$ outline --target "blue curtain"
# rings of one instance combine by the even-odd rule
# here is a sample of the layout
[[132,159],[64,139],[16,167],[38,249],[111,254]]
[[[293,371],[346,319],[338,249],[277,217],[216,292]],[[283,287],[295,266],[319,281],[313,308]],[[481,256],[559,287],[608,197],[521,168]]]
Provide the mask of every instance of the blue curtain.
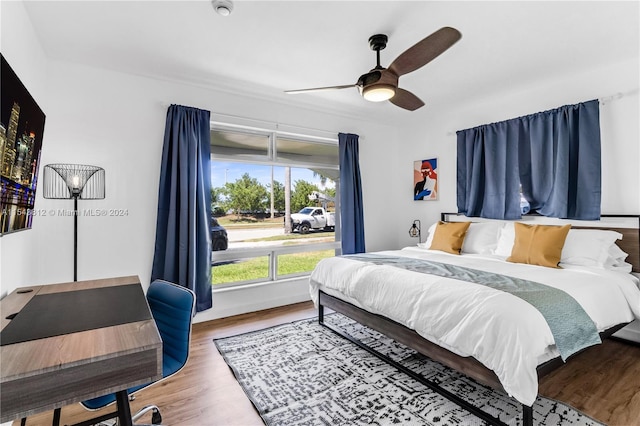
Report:
[[520,198],[520,185],[531,210],[545,216],[585,220],[595,220],[600,218],[601,184],[599,105],[597,100],[564,107],[457,132],[457,197],[458,211],[466,215],[500,219],[517,219],[521,217]]
[[167,114],[160,177],[155,249],[151,279],[161,279],[176,283],[193,290],[197,296],[196,311],[202,311],[212,307],[211,267],[211,241],[210,234],[211,220],[210,135],[210,112],[194,108],[176,105],[170,105]]
[[523,194],[530,204],[531,210],[537,210],[539,214],[550,217],[595,220],[600,219],[601,195],[601,148],[598,100],[565,106],[552,110],[531,115],[520,119],[528,137],[519,138],[519,168]]
[[342,254],[348,254],[361,253],[365,252],[364,222],[363,215],[362,186],[359,165],[359,152],[358,135],[339,133],[340,188],[341,235],[342,245]]
[[517,137],[517,128],[505,122],[477,127],[473,129],[457,132],[457,199],[458,211],[470,217],[482,217],[496,219],[517,219],[521,217],[519,194],[518,168],[514,167],[518,161],[518,153],[517,144],[507,142]]

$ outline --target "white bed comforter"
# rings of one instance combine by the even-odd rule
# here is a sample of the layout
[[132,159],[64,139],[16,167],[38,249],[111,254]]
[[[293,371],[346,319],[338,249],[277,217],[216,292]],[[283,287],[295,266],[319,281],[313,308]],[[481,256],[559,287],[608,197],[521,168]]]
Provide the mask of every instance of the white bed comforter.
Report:
[[[383,315],[415,331],[426,339],[462,356],[472,356],[496,373],[506,391],[521,403],[531,406],[539,393],[536,366],[558,355],[551,332],[541,313],[534,307],[516,296],[481,285],[458,280],[409,271],[397,267],[376,265],[346,258],[335,257],[322,260],[310,275],[310,296],[317,307],[318,289],[349,302],[370,312]],[[530,280],[561,289],[575,298],[594,322],[599,331],[640,317],[640,292],[636,278],[629,274],[592,268],[576,267],[558,269],[512,263],[496,256],[466,255],[459,256],[412,247],[400,250],[379,252],[387,255],[429,259],[436,262],[449,263]]]

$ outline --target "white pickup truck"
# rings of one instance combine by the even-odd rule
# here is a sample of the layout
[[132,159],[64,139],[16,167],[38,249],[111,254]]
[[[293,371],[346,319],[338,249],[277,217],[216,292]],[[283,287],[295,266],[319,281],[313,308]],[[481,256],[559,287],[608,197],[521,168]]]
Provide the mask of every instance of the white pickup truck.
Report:
[[291,213],[292,231],[298,230],[300,233],[304,234],[308,233],[310,229],[316,229],[335,230],[335,213],[325,211],[325,209],[321,207],[305,207],[297,213]]

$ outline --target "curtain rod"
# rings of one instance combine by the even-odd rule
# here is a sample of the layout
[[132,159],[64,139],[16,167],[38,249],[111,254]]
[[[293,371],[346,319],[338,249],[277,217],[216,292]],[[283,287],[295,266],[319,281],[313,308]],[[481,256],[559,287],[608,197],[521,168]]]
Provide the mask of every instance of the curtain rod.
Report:
[[[293,135],[298,135],[293,131],[297,130],[302,131],[311,131],[316,133],[320,133],[328,135],[327,139],[334,141],[338,141],[338,131],[333,132],[322,129],[313,128],[268,121],[235,115],[221,113],[210,111],[212,117],[211,122],[223,124],[218,120],[214,119],[213,116],[230,119],[240,120],[246,122],[253,122],[269,129],[275,126],[276,131],[282,128],[289,129],[292,131],[281,130],[286,133]],[[173,103],[161,102],[161,107],[167,108]],[[223,123],[226,124],[235,124],[233,123]],[[314,135],[305,135],[309,137]],[[199,108],[203,110],[207,108]]]
[[620,99],[625,96],[624,95],[624,94],[620,92],[615,93],[617,94],[611,95],[606,97],[598,98],[600,105],[605,105],[612,101],[614,101]]
[[[634,90],[626,93],[618,92],[612,95],[604,97],[598,98],[599,103],[602,107],[603,106],[611,102],[618,100],[622,98],[626,95],[628,95],[638,91],[638,89]],[[449,131],[445,134],[448,136],[454,136],[456,135],[456,131]]]

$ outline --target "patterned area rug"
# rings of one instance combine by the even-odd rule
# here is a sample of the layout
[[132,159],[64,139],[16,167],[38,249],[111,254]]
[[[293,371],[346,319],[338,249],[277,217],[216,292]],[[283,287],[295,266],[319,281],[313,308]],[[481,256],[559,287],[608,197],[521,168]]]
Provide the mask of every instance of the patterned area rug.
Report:
[[[267,425],[466,425],[483,425],[483,421],[403,373],[317,323],[313,318],[241,335],[215,340],[215,344],[246,393]],[[342,330],[414,371],[419,373],[510,425],[522,424],[521,405],[504,394],[482,385],[390,339],[339,314],[325,315],[325,322]],[[566,404],[539,396],[533,407],[534,425],[602,425]]]

